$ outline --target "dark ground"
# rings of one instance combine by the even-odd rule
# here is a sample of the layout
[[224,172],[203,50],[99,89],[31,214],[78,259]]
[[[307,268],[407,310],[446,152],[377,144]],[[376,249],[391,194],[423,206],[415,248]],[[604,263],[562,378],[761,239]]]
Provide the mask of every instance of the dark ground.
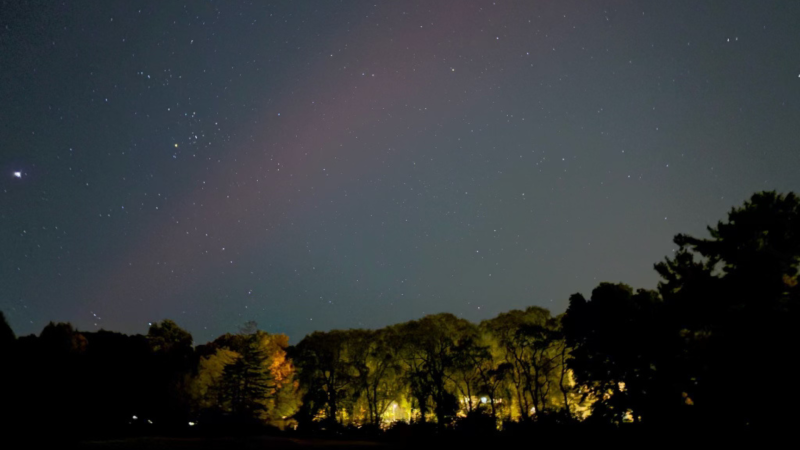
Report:
[[405,440],[384,442],[364,440],[315,437],[248,436],[240,437],[139,437],[86,441],[72,448],[84,450],[137,449],[152,450],[159,449],[191,450],[286,449],[382,449],[390,450],[411,449],[416,450],[429,449],[466,449],[479,448],[489,450],[504,448],[526,449],[534,447],[545,448],[583,448],[612,446],[617,449],[650,447],[654,445],[685,449],[692,448],[712,448],[754,441],[769,448],[775,448],[767,443],[776,439],[755,439],[751,436],[739,436],[735,439],[724,433],[699,436],[692,433],[677,432],[673,434],[647,433],[634,435],[600,434],[578,432],[557,437],[540,433],[514,439],[502,438],[489,439],[439,438]]
[[380,449],[401,448],[395,445],[365,441],[318,439],[319,438],[299,438],[264,436],[259,437],[223,438],[212,438],[188,437],[184,438],[162,437],[144,437],[91,441],[85,442],[77,446],[78,449],[171,449],[213,450],[246,449],[295,449],[299,448],[318,449],[335,449],[358,448]]
[[[692,448],[720,448],[724,447],[779,448],[781,443],[786,441],[784,433],[754,434],[721,430],[700,433],[679,429],[669,432],[651,430],[642,432],[599,432],[586,429],[572,429],[567,432],[551,433],[546,431],[514,436],[460,436],[456,435],[401,438],[395,440],[349,437],[249,435],[236,437],[188,436],[159,436],[89,439],[80,443],[56,438],[59,433],[53,434],[28,435],[28,439],[21,440],[13,439],[0,443],[1,449],[57,449],[108,450],[115,449],[174,450],[301,449],[374,449],[378,450],[423,449],[507,449],[552,448],[556,449],[579,448],[613,448],[617,449],[659,447],[687,449]],[[34,443],[37,438],[46,441]]]

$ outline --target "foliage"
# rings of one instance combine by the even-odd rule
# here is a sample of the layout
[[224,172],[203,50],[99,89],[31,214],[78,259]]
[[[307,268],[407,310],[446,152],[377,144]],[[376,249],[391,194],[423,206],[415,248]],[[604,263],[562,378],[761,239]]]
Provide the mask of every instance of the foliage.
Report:
[[[674,238],[679,247],[676,256],[656,265],[656,269],[663,279],[658,288],[668,307],[671,331],[682,340],[674,362],[675,381],[686,400],[691,402],[700,420],[713,423],[764,428],[785,425],[793,415],[792,408],[800,399],[796,390],[784,388],[779,396],[766,387],[794,371],[790,356],[797,348],[796,328],[800,313],[800,289],[797,282],[800,259],[800,200],[795,194],[779,195],[773,191],[754,194],[742,207],[730,210],[727,221],[708,228],[711,239],[702,239],[680,234]],[[757,396],[754,390],[768,389]]]
[[228,334],[221,336],[201,351],[210,353],[200,359],[198,369],[190,385],[191,395],[195,403],[195,412],[211,420],[228,415],[241,422],[258,421],[284,428],[297,408],[296,394],[297,385],[292,364],[287,358],[288,338],[284,335],[272,335],[249,326],[242,333],[235,335]]
[[662,279],[656,292],[617,283],[600,283],[588,298],[574,293],[564,314],[556,317],[541,307],[510,311],[476,325],[451,314],[437,314],[376,330],[338,330],[311,333],[292,348],[286,335],[266,333],[249,321],[238,334],[226,334],[205,345],[194,346],[192,336],[169,319],[152,325],[145,336],[108,332],[79,332],[67,323],[50,323],[37,335],[16,337],[0,312],[0,348],[9,369],[0,371],[3,403],[1,421],[12,429],[43,421],[65,433],[111,432],[135,425],[180,429],[190,423],[248,423],[284,427],[297,425],[307,430],[390,430],[390,434],[443,432],[450,428],[472,435],[492,435],[498,424],[516,430],[573,425],[591,410],[590,423],[620,425],[626,422],[666,426],[697,424],[745,428],[788,427],[800,393],[779,383],[794,371],[791,355],[798,345],[795,329],[799,322],[800,202],[794,194],[758,193],[709,230],[710,238],[676,235],[677,252],[654,267]]
[[16,338],[15,334],[9,324],[8,324],[4,314],[0,310],[0,351],[4,351],[9,349],[13,344]]
[[652,391],[657,369],[652,354],[658,343],[655,320],[660,311],[661,303],[657,293],[641,289],[634,293],[631,287],[623,284],[601,283],[593,292],[589,301],[579,294],[573,295],[563,321],[567,343],[572,349],[568,363],[578,383],[588,388],[586,392],[601,400],[595,406],[595,411],[604,415],[610,420],[621,423],[628,414],[634,422],[647,413],[645,401],[648,392]]

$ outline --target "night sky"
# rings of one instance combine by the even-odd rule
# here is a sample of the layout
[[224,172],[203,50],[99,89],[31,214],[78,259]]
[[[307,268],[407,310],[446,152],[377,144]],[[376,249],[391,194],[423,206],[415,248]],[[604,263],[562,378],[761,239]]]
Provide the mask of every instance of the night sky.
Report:
[[168,2],[102,1],[72,2],[7,0],[0,7],[0,306],[18,335],[39,332],[48,321],[68,321],[80,329],[146,333],[149,323],[171,317],[202,343],[254,319],[266,331],[288,333],[294,343],[311,330],[383,326],[445,311],[477,322],[507,310],[538,305],[563,313],[569,295],[608,280],[654,289],[658,280],[652,265],[671,253],[676,232],[698,234],[758,190],[800,191],[800,1],[404,1]]

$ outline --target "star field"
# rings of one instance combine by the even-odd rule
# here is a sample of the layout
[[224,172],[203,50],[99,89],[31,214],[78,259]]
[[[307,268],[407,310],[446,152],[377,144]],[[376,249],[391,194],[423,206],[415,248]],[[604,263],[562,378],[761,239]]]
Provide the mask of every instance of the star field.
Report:
[[382,326],[445,310],[476,322],[507,310],[537,304],[562,313],[570,295],[609,280],[653,289],[658,278],[651,266],[672,252],[675,233],[698,234],[757,190],[800,191],[800,68],[796,2],[676,2],[482,1],[384,2],[44,2],[6,2],[0,8],[0,307],[18,334],[37,333],[50,320],[69,321],[79,328],[145,332],[149,323],[172,318],[202,342],[254,319],[266,331],[287,333],[295,343],[311,330]]

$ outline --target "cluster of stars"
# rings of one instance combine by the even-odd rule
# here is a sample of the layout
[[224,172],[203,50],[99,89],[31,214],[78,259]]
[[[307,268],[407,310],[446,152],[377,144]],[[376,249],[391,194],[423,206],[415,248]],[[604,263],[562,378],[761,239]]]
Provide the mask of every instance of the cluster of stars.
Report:
[[[782,59],[797,52],[799,44],[783,35],[795,25],[775,8],[741,4],[722,35],[707,23],[717,17],[693,5],[638,4],[590,5],[578,11],[563,3],[461,5],[457,15],[440,3],[397,9],[389,4],[321,4],[314,8],[265,4],[172,5],[120,15],[111,0],[93,12],[76,7],[38,37],[21,21],[10,20],[6,30],[11,47],[0,47],[13,63],[0,65],[5,79],[15,80],[1,106],[9,119],[0,140],[19,150],[0,162],[6,174],[0,220],[8,288],[0,307],[15,324],[74,318],[76,324],[139,332],[141,325],[168,317],[184,319],[186,328],[211,337],[234,329],[246,319],[272,324],[296,339],[316,328],[377,327],[430,312],[449,311],[477,321],[504,310],[538,304],[561,312],[570,293],[591,290],[596,280],[624,280],[642,288],[655,285],[651,264],[670,251],[671,235],[714,221],[737,199],[772,186],[797,189],[794,147],[797,68]],[[18,18],[39,13],[20,3]]]

